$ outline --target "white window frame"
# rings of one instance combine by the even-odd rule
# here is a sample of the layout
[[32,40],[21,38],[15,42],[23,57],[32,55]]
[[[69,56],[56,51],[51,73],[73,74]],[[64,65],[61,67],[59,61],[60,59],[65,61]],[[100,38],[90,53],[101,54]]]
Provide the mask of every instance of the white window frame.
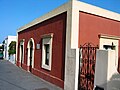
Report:
[[24,39],[20,41],[20,49],[19,47],[20,50],[19,57],[20,55],[19,59],[20,61],[19,62],[21,63],[21,53],[22,53],[21,49],[21,45],[23,45],[23,55],[22,60],[23,58],[22,63],[24,63],[24,45],[25,39]]
[[[47,70],[51,70],[52,60],[52,44],[53,38],[53,34],[46,34],[48,35],[43,35],[42,38],[42,68],[46,69]],[[49,65],[45,64],[45,56],[46,58],[45,53],[45,44],[49,44],[49,51],[50,49],[49,54]]]

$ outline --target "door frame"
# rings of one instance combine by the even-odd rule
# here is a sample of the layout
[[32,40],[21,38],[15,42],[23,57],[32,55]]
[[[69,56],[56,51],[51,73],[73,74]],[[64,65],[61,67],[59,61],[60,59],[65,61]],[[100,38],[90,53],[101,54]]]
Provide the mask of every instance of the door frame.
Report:
[[[19,53],[20,51],[19,56],[19,58],[20,62],[19,60],[20,64],[19,66],[22,67],[22,65],[24,62],[24,42],[25,40],[24,39],[20,41],[20,47],[19,51],[20,49]],[[21,51],[21,44],[23,47],[23,51]],[[22,56],[22,57],[21,58],[21,56]]]
[[108,45],[112,46],[112,43],[114,47],[115,45],[115,54],[116,52],[115,61],[115,65],[117,69],[118,67],[118,58],[119,54],[118,56],[119,48],[119,43],[120,37],[111,35],[100,34],[99,37],[99,45],[101,50],[105,50],[104,45]]
[[[34,56],[35,46],[34,39],[32,38],[30,38],[27,45],[27,51],[28,49],[27,54],[27,61],[28,71],[31,72],[32,70],[33,67],[34,69]],[[30,42],[34,43],[33,44],[32,51],[33,49],[32,54],[32,60],[30,60]],[[30,64],[31,64],[31,65],[30,66]]]

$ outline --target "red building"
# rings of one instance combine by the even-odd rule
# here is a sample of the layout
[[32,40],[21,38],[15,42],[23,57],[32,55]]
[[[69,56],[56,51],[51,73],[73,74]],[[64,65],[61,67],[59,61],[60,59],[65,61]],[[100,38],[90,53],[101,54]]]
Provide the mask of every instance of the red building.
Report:
[[93,46],[97,46],[101,49],[104,49],[106,45],[107,46],[110,47],[114,46],[116,51],[116,61],[117,63],[118,71],[120,71],[118,60],[120,57],[120,53],[119,55],[120,50],[119,46],[120,40],[119,42],[120,36],[120,14],[119,14],[109,11],[87,4],[83,3],[79,1],[71,1],[59,7],[45,15],[37,19],[22,27],[17,31],[18,35],[17,52],[17,65],[22,68],[58,86],[65,89],[66,90],[77,90],[78,86],[79,78],[78,80],[79,68],[79,48],[85,44],[86,43],[91,43],[95,45]]

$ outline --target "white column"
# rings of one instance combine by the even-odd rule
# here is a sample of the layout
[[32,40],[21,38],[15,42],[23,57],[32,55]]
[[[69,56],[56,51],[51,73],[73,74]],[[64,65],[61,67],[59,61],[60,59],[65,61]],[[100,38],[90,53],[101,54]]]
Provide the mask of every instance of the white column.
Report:
[[69,10],[67,12],[67,22],[66,37],[66,49],[65,64],[65,77],[64,86],[64,90],[78,90],[78,76],[79,60],[79,55],[78,40],[79,24],[79,11],[76,7],[75,4],[76,6],[76,2],[74,2],[78,0],[71,0],[70,4],[69,5]]
[[19,55],[17,55],[18,53],[18,32],[17,35],[16,40],[17,38],[16,43],[16,53],[15,62],[16,64],[18,60],[19,63],[19,60],[17,56]]
[[[96,57],[96,61],[95,76],[95,80],[94,85],[97,86],[104,88],[104,90],[115,90],[113,89],[117,90],[117,88],[113,86],[117,85],[114,83],[114,80],[112,80],[115,74],[116,76],[117,72],[117,69],[115,65],[115,50],[98,50],[97,53]],[[120,75],[119,76],[120,78]]]

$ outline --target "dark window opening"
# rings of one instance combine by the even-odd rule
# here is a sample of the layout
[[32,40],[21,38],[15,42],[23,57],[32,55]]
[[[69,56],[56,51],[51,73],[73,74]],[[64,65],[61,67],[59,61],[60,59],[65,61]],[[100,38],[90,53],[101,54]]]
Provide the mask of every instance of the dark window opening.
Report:
[[21,61],[23,61],[23,45],[21,45]]
[[115,50],[115,46],[111,45],[103,45],[103,46],[106,50],[111,49],[111,50]]
[[49,65],[50,51],[49,53],[50,49],[50,45],[48,44],[44,44],[45,50],[45,64],[48,65]]

